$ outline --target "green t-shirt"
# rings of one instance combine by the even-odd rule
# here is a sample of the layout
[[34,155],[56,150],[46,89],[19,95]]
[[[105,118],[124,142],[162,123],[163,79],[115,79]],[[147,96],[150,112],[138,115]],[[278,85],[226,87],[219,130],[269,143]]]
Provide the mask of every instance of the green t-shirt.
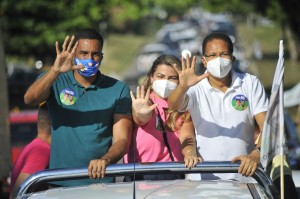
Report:
[[[112,136],[113,118],[114,114],[118,114],[131,115],[131,100],[128,86],[124,83],[120,81],[102,74],[98,73],[98,77],[95,83],[87,88],[80,85],[75,79],[72,71],[67,73],[61,74],[53,84],[50,95],[47,102],[49,108],[49,112],[52,120],[52,137],[50,161],[50,168],[87,167],[91,159],[99,159],[106,153],[112,144]],[[64,186],[95,183],[100,181],[88,180],[90,179],[67,183],[58,183]],[[104,178],[100,182],[113,182],[113,178]]]

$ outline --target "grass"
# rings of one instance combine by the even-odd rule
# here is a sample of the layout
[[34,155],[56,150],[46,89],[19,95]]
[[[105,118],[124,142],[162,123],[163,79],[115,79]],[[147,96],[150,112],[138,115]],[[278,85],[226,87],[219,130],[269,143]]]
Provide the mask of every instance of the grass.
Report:
[[104,55],[104,59],[101,67],[101,71],[106,74],[111,74],[111,75],[120,77],[128,70],[132,67],[140,49],[146,44],[154,40],[154,36],[144,35],[122,34],[111,34],[105,42],[104,49],[103,48]]

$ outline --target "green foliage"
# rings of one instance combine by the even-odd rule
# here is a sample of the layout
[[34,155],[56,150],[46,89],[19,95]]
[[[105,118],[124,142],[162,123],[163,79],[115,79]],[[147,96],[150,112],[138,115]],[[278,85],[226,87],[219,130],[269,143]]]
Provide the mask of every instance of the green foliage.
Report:
[[87,1],[83,0],[65,1],[58,0],[44,1],[28,0],[16,1],[4,0],[1,5],[4,11],[4,26],[3,28],[6,33],[4,42],[6,54],[13,55],[18,55],[22,57],[34,56],[41,59],[47,59],[47,57],[53,57],[55,52],[54,45],[56,40],[62,42],[67,34],[72,34],[77,28],[88,27],[94,27],[98,28],[100,21],[108,15],[103,1],[91,0]]
[[253,0],[226,0],[228,1],[220,0],[203,0],[201,1],[203,8],[215,13],[229,12],[235,14],[241,15],[245,15],[253,11],[254,9],[254,5]]
[[99,28],[100,22],[105,22],[109,23],[110,27],[117,26],[126,31],[133,29],[138,30],[138,26],[145,25],[149,17],[155,18],[157,13],[153,10],[166,10],[168,15],[175,15],[182,14],[191,6],[197,4],[198,0],[174,0],[170,1],[152,0],[60,0],[43,1],[33,0],[24,0],[20,1],[8,0],[2,0],[0,4],[0,11],[3,16],[4,26],[3,28],[5,35],[4,43],[6,54],[12,56],[28,57],[33,56],[39,59],[48,60],[49,57],[53,58],[55,55],[54,45],[56,40],[61,43],[67,34],[73,34],[78,28],[89,27]]

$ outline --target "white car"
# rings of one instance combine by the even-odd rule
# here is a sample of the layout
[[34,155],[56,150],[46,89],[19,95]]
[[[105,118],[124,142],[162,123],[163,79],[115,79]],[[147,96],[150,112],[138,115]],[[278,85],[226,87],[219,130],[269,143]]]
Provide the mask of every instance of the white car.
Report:
[[[241,198],[265,198],[279,198],[277,191],[269,177],[264,173],[263,169],[258,168],[253,177],[256,182],[251,183],[247,183],[231,180],[203,180],[193,181],[184,179],[170,180],[148,181],[121,182],[111,183],[97,183],[85,186],[52,188],[45,191],[36,192],[32,191],[35,186],[41,183],[62,180],[70,179],[87,178],[87,168],[80,168],[78,169],[66,169],[46,170],[33,175],[22,184],[17,198],[22,199],[49,199],[60,198],[67,199],[80,198],[91,199],[98,198],[129,199],[153,198],[157,199],[166,198],[178,199],[189,198],[205,199],[210,198],[232,198],[236,199]],[[186,168],[182,162],[166,162],[164,163],[125,164],[116,164],[107,166],[106,176],[124,176],[136,174],[157,174],[178,173],[182,174],[187,173],[200,173],[205,172],[212,173],[236,173],[240,164],[228,162],[204,162],[191,169]]]

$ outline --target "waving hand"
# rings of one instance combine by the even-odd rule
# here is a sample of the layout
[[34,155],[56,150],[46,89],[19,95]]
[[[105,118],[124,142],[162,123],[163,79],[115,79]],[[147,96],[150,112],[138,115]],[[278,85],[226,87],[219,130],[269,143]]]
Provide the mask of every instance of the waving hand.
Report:
[[83,66],[79,66],[73,65],[73,58],[75,54],[75,51],[78,45],[78,43],[77,41],[73,47],[73,45],[75,37],[73,35],[71,38],[68,36],[67,36],[64,41],[63,45],[62,46],[62,50],[60,50],[58,42],[56,40],[56,55],[57,53],[56,59],[54,63],[53,69],[57,72],[61,73],[76,69],[83,68]]
[[180,68],[176,65],[173,66],[173,67],[177,72],[179,75],[179,85],[183,88],[189,88],[194,85],[201,81],[203,79],[208,77],[208,73],[204,73],[203,75],[199,76],[195,73],[196,57],[197,56],[193,56],[192,60],[190,60],[189,55],[186,55],[185,59],[183,56],[181,59],[182,63],[182,67],[181,71]]
[[134,120],[137,124],[142,125],[148,122],[150,119],[152,115],[153,110],[156,108],[157,104],[152,104],[152,106],[149,100],[150,90],[148,87],[146,94],[145,91],[144,86],[141,87],[141,90],[139,86],[138,86],[136,90],[136,98],[134,95],[132,91],[130,93],[132,101],[132,108]]

